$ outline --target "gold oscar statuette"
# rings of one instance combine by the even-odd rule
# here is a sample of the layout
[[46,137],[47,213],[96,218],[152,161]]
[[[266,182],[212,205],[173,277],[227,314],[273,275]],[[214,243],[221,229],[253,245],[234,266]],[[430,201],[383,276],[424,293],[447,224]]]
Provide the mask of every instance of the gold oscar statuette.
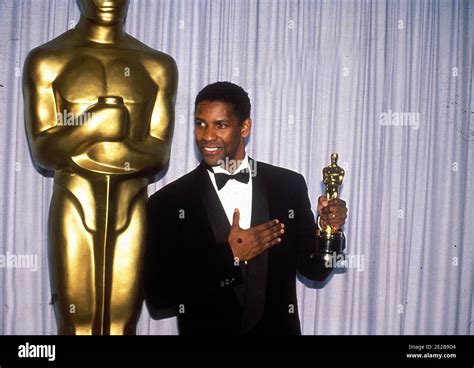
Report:
[[[317,230],[317,251],[325,258],[332,256],[335,254],[342,254],[345,247],[345,238],[344,233],[340,230],[335,231],[328,225],[324,230]],[[331,164],[322,170],[323,176],[323,182],[325,186],[326,196],[328,200],[338,198],[339,188],[341,185],[345,175],[344,169],[337,165],[338,155],[337,153],[331,153]]]
[[173,131],[175,98],[178,75],[176,64],[171,56],[147,46],[124,31],[124,24],[130,0],[78,0],[81,16],[77,26],[29,52],[23,68],[23,87],[26,131],[33,159],[38,167],[54,172],[54,184],[48,219],[48,251],[51,292],[59,334],[94,335],[112,335],[135,334],[137,321],[143,304],[142,279],[147,221],[146,214],[147,187],[151,179],[165,167],[169,160]]

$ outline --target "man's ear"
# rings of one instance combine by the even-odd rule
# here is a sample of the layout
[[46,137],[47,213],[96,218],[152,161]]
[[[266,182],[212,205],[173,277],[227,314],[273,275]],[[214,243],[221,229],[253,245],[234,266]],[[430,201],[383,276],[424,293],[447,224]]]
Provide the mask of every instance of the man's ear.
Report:
[[252,123],[252,119],[248,118],[244,120],[241,126],[241,136],[242,138],[246,138],[250,135]]

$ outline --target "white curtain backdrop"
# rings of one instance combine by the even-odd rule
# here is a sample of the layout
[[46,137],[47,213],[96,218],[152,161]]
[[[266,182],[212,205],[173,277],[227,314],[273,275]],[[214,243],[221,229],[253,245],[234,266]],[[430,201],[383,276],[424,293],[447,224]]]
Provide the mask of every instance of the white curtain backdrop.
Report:
[[[193,145],[193,101],[199,89],[216,80],[231,80],[249,91],[253,105],[253,130],[246,150],[256,159],[300,172],[306,178],[313,207],[322,191],[321,168],[329,163],[330,152],[337,151],[346,173],[341,195],[348,203],[349,217],[346,226],[348,267],[345,273],[336,273],[325,286],[298,281],[299,305],[303,334],[474,334],[473,261],[474,231],[474,99],[473,81],[474,1],[450,0],[437,1],[267,0],[132,0],[126,24],[127,32],[152,47],[175,57],[180,73],[172,154],[169,169],[160,181],[149,186],[150,194],[194,168],[199,163]],[[21,72],[26,53],[75,26],[80,14],[75,0],[0,0],[0,256],[27,255],[38,257],[37,269],[0,267],[0,334],[57,334],[50,292],[47,253],[47,218],[53,182],[33,168],[24,130]],[[176,334],[176,320],[152,321],[144,307],[138,327],[138,334]]]

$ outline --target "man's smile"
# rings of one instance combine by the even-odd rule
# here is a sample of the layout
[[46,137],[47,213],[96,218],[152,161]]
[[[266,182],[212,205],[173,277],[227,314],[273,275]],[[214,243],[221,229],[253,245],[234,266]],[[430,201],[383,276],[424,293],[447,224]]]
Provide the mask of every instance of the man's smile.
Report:
[[202,152],[208,155],[214,155],[218,153],[219,153],[220,150],[222,150],[222,147],[208,146],[201,146],[201,148]]

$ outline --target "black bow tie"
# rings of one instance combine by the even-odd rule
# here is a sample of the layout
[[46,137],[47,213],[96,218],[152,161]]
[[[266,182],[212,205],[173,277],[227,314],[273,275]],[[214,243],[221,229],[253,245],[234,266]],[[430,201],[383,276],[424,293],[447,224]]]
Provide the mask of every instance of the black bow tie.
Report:
[[247,184],[249,181],[250,176],[249,173],[248,169],[243,169],[243,170],[235,174],[215,173],[214,174],[218,190],[222,189],[228,181],[234,179],[240,182]]

